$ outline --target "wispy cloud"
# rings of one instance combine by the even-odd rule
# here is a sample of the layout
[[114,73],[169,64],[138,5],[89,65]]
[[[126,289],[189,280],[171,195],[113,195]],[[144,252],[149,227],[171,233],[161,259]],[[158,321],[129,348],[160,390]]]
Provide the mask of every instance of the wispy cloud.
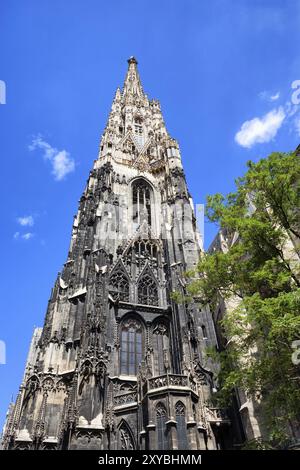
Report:
[[276,91],[278,92],[272,94],[271,92],[267,91],[263,91],[259,93],[259,96],[261,100],[272,102],[277,101],[280,97],[280,91]]
[[15,232],[13,236],[13,237],[15,240],[22,239],[27,241],[34,237],[34,233],[30,232],[24,233],[25,234],[20,234],[20,232]]
[[25,228],[31,227],[33,226],[35,222],[34,217],[33,215],[24,215],[26,216],[18,217],[16,221],[24,230],[24,232],[20,231],[16,231],[13,236],[14,241],[15,240],[23,240],[27,241],[34,237],[34,233],[29,231],[25,233]]
[[24,240],[28,240],[32,238],[34,235],[33,233],[29,232],[28,232],[24,234],[23,233],[22,237]]
[[55,180],[60,181],[64,179],[66,175],[74,171],[75,169],[75,163],[74,159],[70,157],[70,153],[65,150],[59,150],[52,146],[47,142],[43,139],[40,134],[33,139],[31,144],[28,147],[31,152],[37,149],[41,149],[43,152],[43,158],[51,163],[52,167],[52,173],[54,176]]
[[22,226],[33,226],[34,224],[34,217],[32,215],[28,215],[28,216],[19,217],[17,218],[17,222]]
[[235,137],[235,141],[240,145],[247,148],[250,148],[257,143],[264,143],[268,142],[274,138],[282,125],[286,115],[283,107],[281,105],[278,109],[274,109],[269,112],[261,117],[256,117],[243,123],[240,130],[236,133]]
[[276,101],[278,100],[280,96],[280,92],[279,91],[275,94],[270,96],[270,100],[272,101]]

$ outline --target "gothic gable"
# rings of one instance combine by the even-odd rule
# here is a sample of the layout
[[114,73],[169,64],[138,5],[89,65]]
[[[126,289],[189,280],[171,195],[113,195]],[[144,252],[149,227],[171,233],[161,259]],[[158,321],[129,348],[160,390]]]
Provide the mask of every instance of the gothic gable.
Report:
[[149,168],[149,160],[147,155],[142,153],[140,153],[133,162],[132,164],[133,168],[135,168],[141,171],[147,171]]
[[109,277],[109,295],[114,301],[119,300],[129,302],[130,292],[130,283],[131,281],[123,262],[120,258],[113,268]]
[[133,158],[133,157],[136,152],[136,143],[133,135],[131,131],[128,131],[126,135],[120,142],[118,146],[118,148],[122,150],[121,151],[127,155],[127,159],[129,159]]

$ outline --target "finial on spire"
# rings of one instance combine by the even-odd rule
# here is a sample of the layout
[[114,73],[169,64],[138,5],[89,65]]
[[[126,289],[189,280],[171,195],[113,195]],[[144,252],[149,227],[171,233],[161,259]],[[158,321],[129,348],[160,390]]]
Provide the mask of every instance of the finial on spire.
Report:
[[129,65],[132,64],[136,64],[137,66],[138,62],[134,56],[131,56],[127,61]]

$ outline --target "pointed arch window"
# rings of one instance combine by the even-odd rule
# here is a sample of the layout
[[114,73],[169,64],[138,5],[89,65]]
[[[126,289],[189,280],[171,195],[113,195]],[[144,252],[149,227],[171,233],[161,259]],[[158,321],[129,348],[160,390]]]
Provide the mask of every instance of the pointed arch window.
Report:
[[138,284],[138,303],[140,304],[157,306],[158,304],[158,293],[157,284],[153,277],[152,278],[151,274],[146,272],[142,276]]
[[134,125],[135,137],[137,142],[141,147],[144,143],[143,132],[143,122],[141,118],[140,117],[136,117],[134,121]]
[[161,403],[159,403],[156,408],[156,412],[157,434],[157,449],[160,450],[167,450],[170,448],[169,441],[169,436],[167,427],[166,422],[167,424],[167,414],[165,406]]
[[119,270],[117,270],[111,275],[110,280],[110,286],[109,290],[110,294],[115,301],[117,298],[122,301],[127,302],[129,301],[129,283],[128,279],[126,275],[123,271]]
[[169,366],[169,341],[168,330],[167,326],[163,323],[158,323],[153,330],[153,334],[152,341],[153,345],[154,375],[162,375],[166,373]]
[[149,226],[151,226],[151,207],[152,189],[150,185],[146,181],[142,179],[138,179],[133,182],[132,187],[133,216],[134,229],[136,228],[145,220],[147,221]]
[[130,319],[122,323],[121,329],[121,348],[120,355],[121,375],[136,376],[138,371],[138,368],[141,363],[142,359],[142,350],[143,346],[142,327],[141,323],[135,319]]
[[123,450],[134,450],[135,448],[133,437],[128,425],[123,422],[119,429],[118,436],[118,441],[119,441],[118,445],[118,449]]
[[189,449],[187,436],[186,419],[186,413],[184,404],[180,401],[178,401],[175,406],[175,410],[177,427],[177,431],[178,449],[182,450]]
[[142,125],[142,119],[140,117],[136,117],[135,120],[135,134],[138,135],[142,135],[143,130]]

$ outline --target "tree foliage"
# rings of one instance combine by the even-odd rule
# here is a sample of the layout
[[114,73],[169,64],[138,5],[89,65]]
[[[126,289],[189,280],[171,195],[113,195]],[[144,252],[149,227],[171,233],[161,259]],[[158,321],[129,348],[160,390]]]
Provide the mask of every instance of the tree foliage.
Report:
[[210,304],[214,310],[222,296],[228,306],[222,325],[229,346],[217,355],[221,365],[219,377],[220,387],[218,398],[221,403],[227,403],[234,388],[241,387],[251,397],[263,404],[265,424],[268,430],[269,445],[282,446],[289,431],[299,425],[300,409],[300,366],[292,362],[293,341],[300,339],[300,281],[299,258],[300,236],[300,160],[296,153],[274,153],[257,163],[249,162],[246,175],[236,181],[236,191],[226,196],[219,194],[208,197],[206,215],[211,222],[217,223],[226,241],[226,248],[213,250],[204,255],[197,268],[197,275],[190,273],[189,295],[196,296],[202,304]]

